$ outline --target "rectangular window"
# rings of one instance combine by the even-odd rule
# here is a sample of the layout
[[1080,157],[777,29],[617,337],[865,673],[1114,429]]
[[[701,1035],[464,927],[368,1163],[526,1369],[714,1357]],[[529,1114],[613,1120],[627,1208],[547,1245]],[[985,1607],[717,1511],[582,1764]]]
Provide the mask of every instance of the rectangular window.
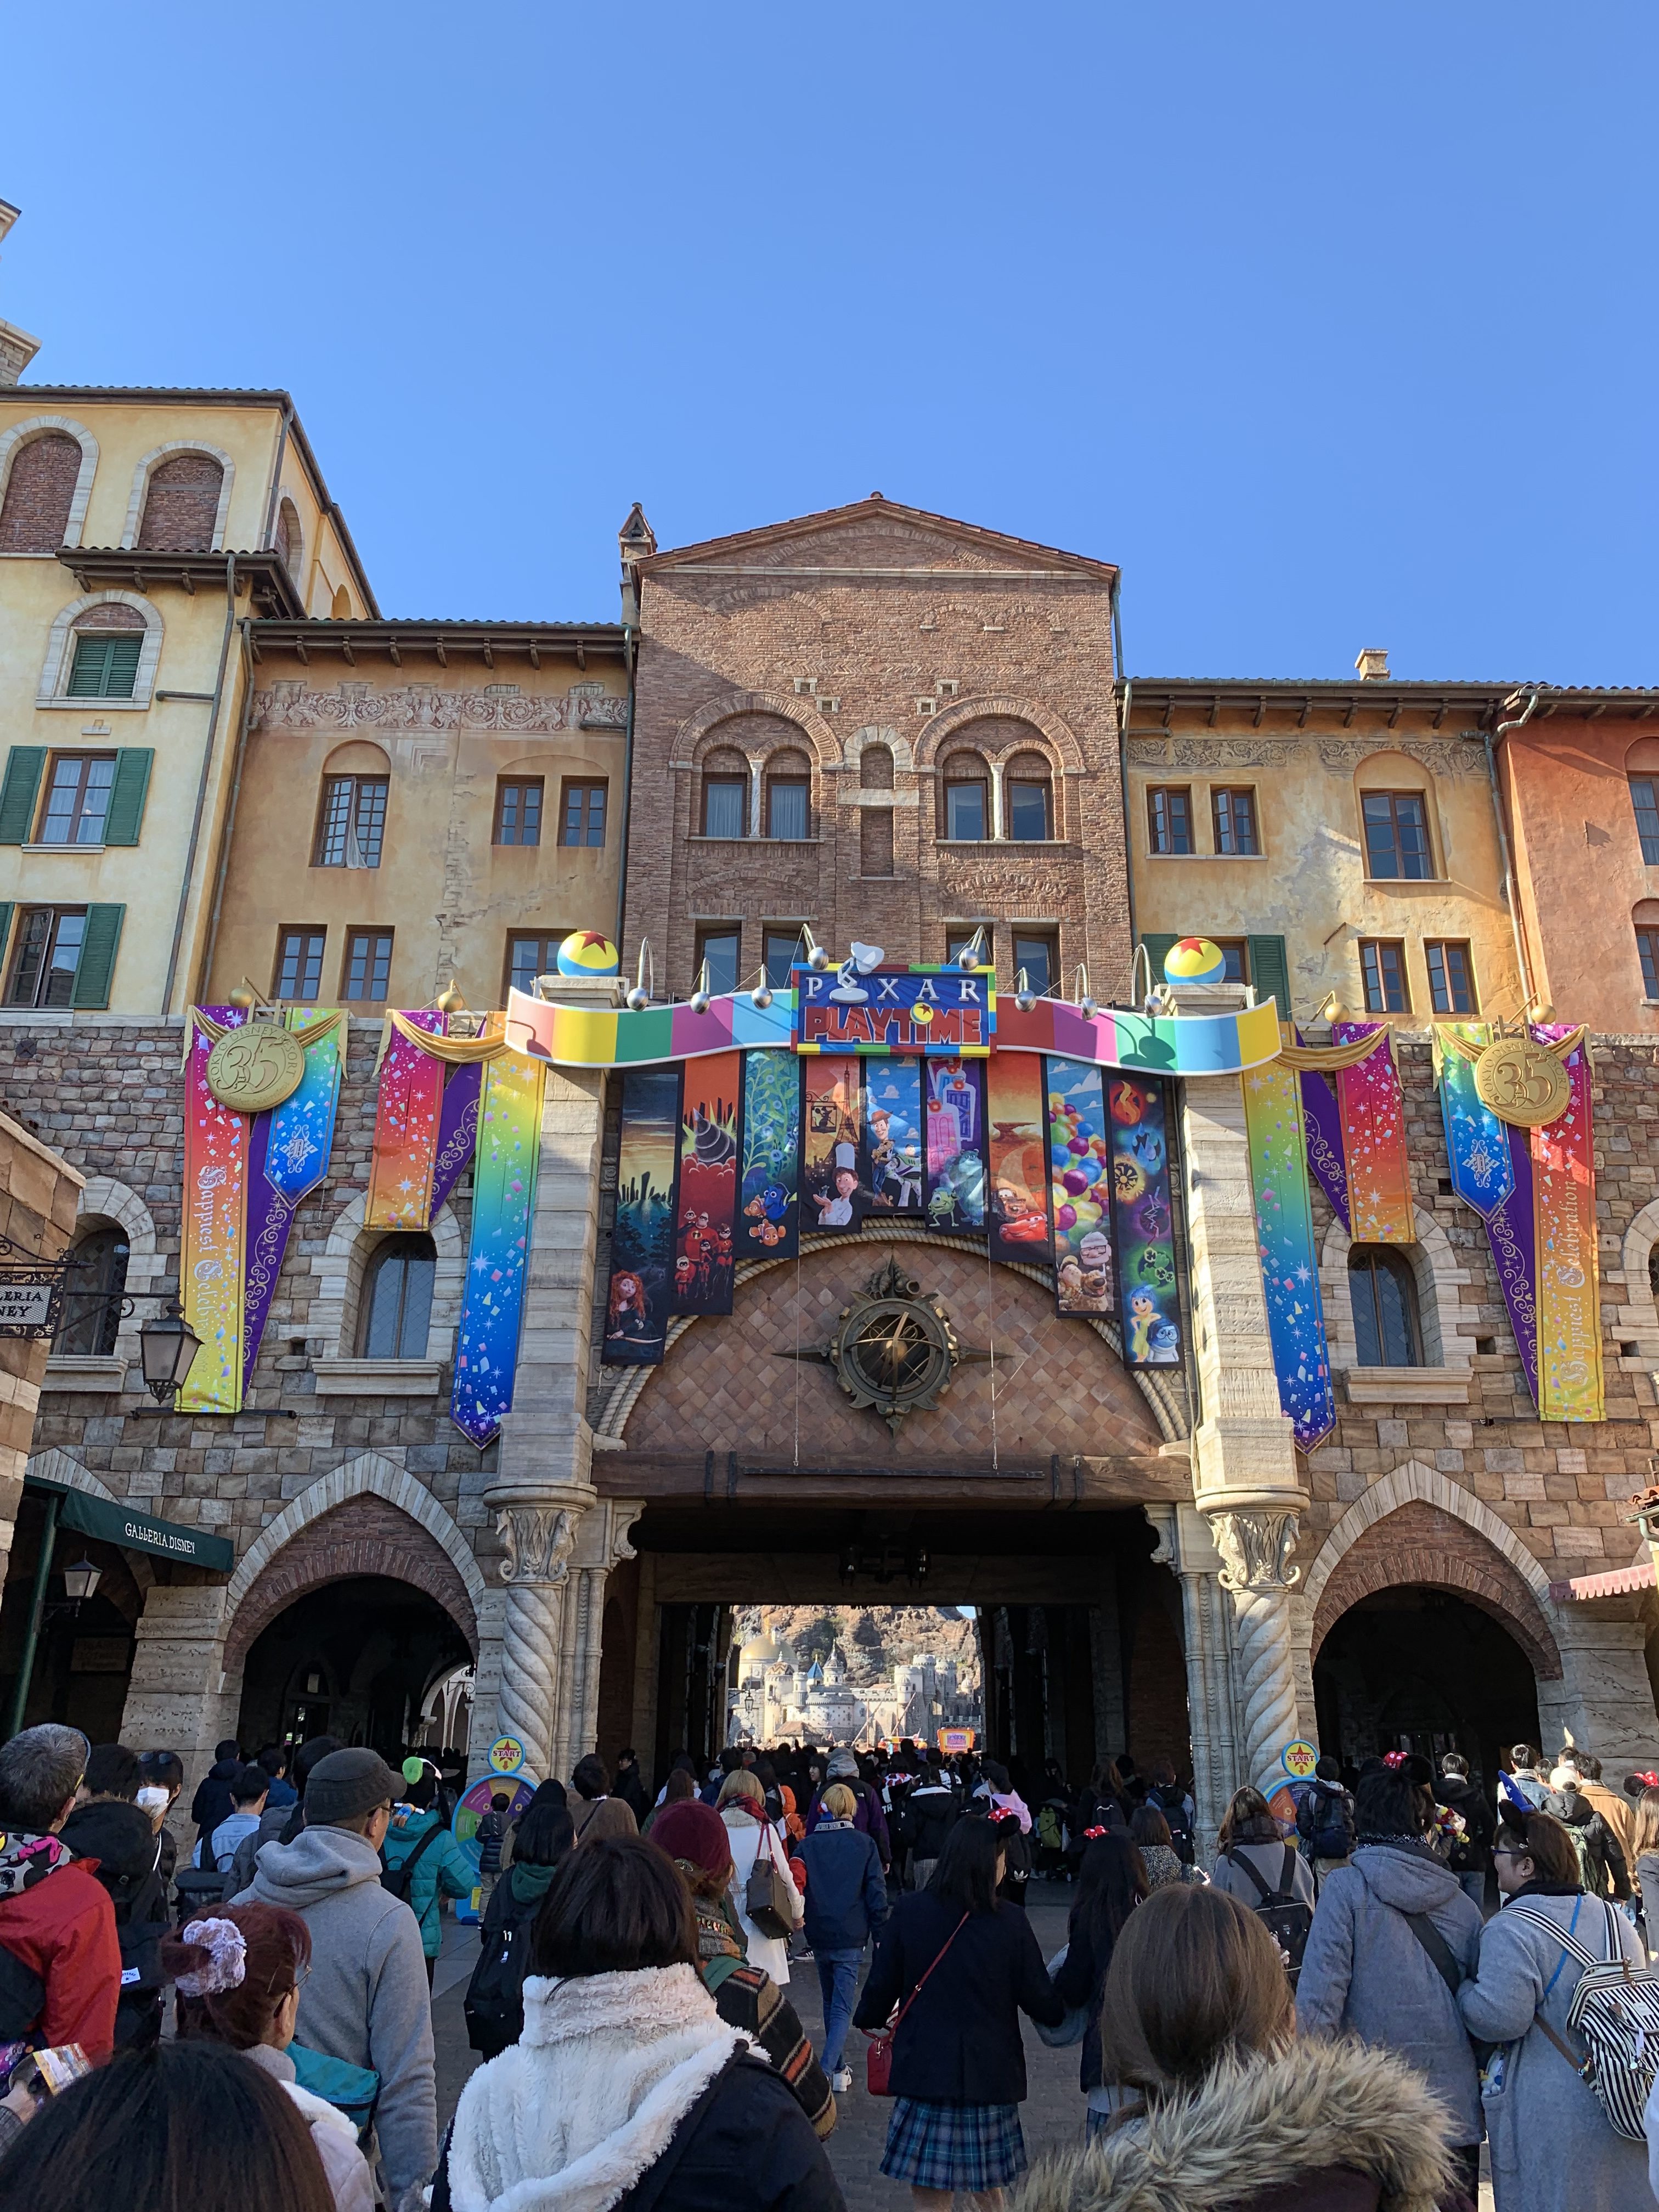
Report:
[[567,781],[562,785],[561,843],[567,847],[601,848],[605,845],[608,784]]
[[1478,1012],[1468,944],[1462,941],[1428,941],[1425,950],[1432,1009],[1437,1015],[1471,1015]]
[[[975,939],[976,933],[973,927],[959,927],[947,930],[945,944],[945,958],[948,963],[957,962],[960,955]],[[979,951],[979,963],[982,966],[994,965],[994,933],[987,927],[983,931],[982,944]]]
[[981,781],[951,783],[945,787],[945,839],[982,842],[988,836],[988,785]]
[[1649,866],[1659,866],[1659,797],[1654,778],[1631,776],[1630,785],[1644,861]]
[[30,908],[22,911],[6,995],[8,1006],[28,1007],[68,1007],[70,1004],[87,926],[86,908]]
[[1426,880],[1434,875],[1425,803],[1422,793],[1366,792],[1361,795],[1369,875],[1373,878]]
[[1642,966],[1645,998],[1650,1001],[1659,1001],[1659,928],[1638,928],[1637,932],[1638,947]]
[[894,812],[890,807],[864,807],[860,810],[860,873],[866,878],[889,878],[895,874]]
[[379,868],[389,788],[387,778],[345,776],[326,778],[313,865],[330,867]]
[[544,779],[528,779],[501,780],[497,781],[493,842],[498,846],[539,846],[544,793]]
[[763,956],[767,982],[775,990],[791,988],[791,966],[805,957],[799,929],[767,928],[763,933]]
[[394,934],[391,930],[356,929],[348,932],[343,983],[343,998],[351,1002],[384,1002],[388,992]]
[[1403,943],[1398,940],[1364,940],[1360,947],[1363,968],[1366,1012],[1373,1014],[1410,1012]]
[[66,690],[67,697],[132,698],[143,639],[140,634],[130,632],[81,634],[76,636],[74,655]]
[[1221,788],[1212,791],[1215,851],[1219,855],[1255,856],[1259,854],[1254,790],[1247,788]]
[[1050,786],[1045,781],[1011,780],[1006,786],[1008,812],[1008,835],[1012,840],[1024,842],[1047,841],[1050,836]]
[[557,949],[566,932],[550,934],[509,933],[507,941],[506,984],[533,996],[538,976],[554,972]]
[[1042,995],[1047,995],[1058,981],[1059,963],[1057,939],[1052,933],[1026,933],[1016,930],[1013,938],[1013,962],[1017,981],[1019,971],[1024,970],[1030,988]]
[[713,838],[737,839],[744,836],[748,787],[747,780],[737,777],[713,777],[706,779],[703,788],[704,804],[703,836]]
[[55,845],[98,845],[103,843],[105,825],[115,773],[114,754],[58,755],[52,761],[45,813],[38,831],[39,842]]
[[696,974],[700,975],[707,963],[707,988],[712,994],[731,994],[738,988],[740,951],[740,926],[730,924],[715,924],[698,930],[696,941]]
[[805,841],[809,834],[809,783],[805,780],[775,779],[768,784],[767,836],[775,840]]
[[322,927],[289,926],[280,930],[273,994],[278,1000],[307,1003],[315,1002],[320,993],[326,932]]
[[1246,984],[1251,980],[1248,954],[1248,940],[1219,939],[1212,940],[1223,954],[1224,963],[1224,980],[1231,983]]
[[1152,787],[1148,794],[1151,850],[1153,854],[1189,854],[1194,851],[1190,791],[1187,787]]

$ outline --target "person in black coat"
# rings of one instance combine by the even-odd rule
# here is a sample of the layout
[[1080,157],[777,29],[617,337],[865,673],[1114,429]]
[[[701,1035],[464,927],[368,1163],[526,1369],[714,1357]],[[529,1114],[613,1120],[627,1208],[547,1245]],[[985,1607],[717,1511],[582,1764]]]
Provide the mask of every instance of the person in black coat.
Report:
[[637,1753],[631,1747],[619,1752],[617,1758],[612,1794],[629,1805],[635,1818],[636,1824],[642,1824],[652,1808],[639,1767]]
[[890,2082],[896,2099],[880,2171],[910,2184],[919,2203],[938,2192],[1000,2191],[1023,2172],[1027,2163],[1018,2110],[1028,2091],[1019,2011],[1044,2025],[1060,2026],[1066,2007],[1050,1980],[1026,1914],[995,1894],[1006,1870],[1001,1840],[990,1820],[970,1814],[952,1827],[928,1888],[898,1899],[854,2017],[866,2032],[884,2029],[896,2009]]
[[234,1739],[225,1739],[216,1744],[215,1762],[194,1793],[190,1816],[198,1827],[198,1844],[204,1847],[216,1829],[233,1811],[229,1783],[240,1770],[241,1763],[239,1747]]
[[1087,1835],[1080,1869],[1079,1893],[1071,1911],[1066,1954],[1054,1978],[1055,1990],[1069,2010],[1087,2007],[1088,2018],[1082,2048],[1079,2084],[1089,2100],[1091,2118],[1103,2106],[1101,2021],[1104,1986],[1117,1939],[1134,1907],[1150,1893],[1150,1884],[1139,1848],[1122,1830],[1097,1826]]
[[122,1970],[114,2038],[116,2049],[145,2048],[159,2039],[161,2020],[161,1939],[168,1928],[165,1892],[158,1869],[160,1843],[151,1820],[135,1802],[143,1778],[138,1755],[124,1746],[115,1744],[95,1747],[88,1758],[85,1785],[90,1796],[63,1824],[62,1839],[77,1857],[90,1861],[113,1906]]
[[912,1879],[917,1890],[924,1889],[932,1877],[947,1838],[959,1814],[958,1796],[945,1779],[934,1753],[929,1753],[921,1781],[910,1790],[905,1804],[905,1827],[911,1854]]

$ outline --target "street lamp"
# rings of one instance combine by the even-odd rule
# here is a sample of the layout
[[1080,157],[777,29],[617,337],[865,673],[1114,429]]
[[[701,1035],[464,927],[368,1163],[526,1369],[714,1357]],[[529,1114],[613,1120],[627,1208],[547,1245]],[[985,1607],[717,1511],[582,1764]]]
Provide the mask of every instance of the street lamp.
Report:
[[100,1569],[84,1556],[81,1560],[62,1571],[67,1596],[73,1603],[77,1612],[81,1603],[94,1595],[100,1577]]
[[176,1301],[169,1301],[164,1312],[143,1322],[139,1332],[142,1367],[145,1383],[159,1405],[183,1385],[202,1343],[180,1311]]

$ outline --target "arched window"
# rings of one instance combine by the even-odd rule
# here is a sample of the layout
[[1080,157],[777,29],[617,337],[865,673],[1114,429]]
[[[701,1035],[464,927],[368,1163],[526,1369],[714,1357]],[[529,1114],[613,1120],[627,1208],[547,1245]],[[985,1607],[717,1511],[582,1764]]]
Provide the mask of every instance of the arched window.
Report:
[[704,763],[702,799],[702,834],[706,837],[741,838],[748,833],[749,763],[743,755],[729,749],[711,753]]
[[351,616],[351,607],[349,595],[344,586],[336,587],[332,596],[330,618],[335,620],[349,620]]
[[402,1234],[388,1237],[377,1246],[368,1265],[360,1303],[359,1354],[366,1358],[420,1359],[426,1357],[436,1260],[433,1239],[425,1234]]
[[959,752],[951,757],[945,764],[942,781],[943,797],[941,835],[947,840],[974,842],[988,840],[992,836],[989,775],[985,762],[978,753]]
[[275,550],[283,566],[297,586],[300,580],[299,572],[301,549],[301,532],[297,514],[291,501],[283,498],[279,507],[275,535]]
[[64,542],[82,458],[79,441],[64,433],[54,430],[29,440],[16,452],[6,484],[3,505],[0,507],[0,553],[51,554]]
[[137,544],[138,550],[176,551],[212,550],[223,482],[223,466],[214,455],[195,449],[171,454],[156,466],[149,481]]
[[77,1241],[70,1256],[58,1328],[52,1343],[53,1352],[105,1357],[114,1352],[120,1322],[120,1303],[125,1292],[130,1253],[126,1231],[112,1224],[104,1223],[88,1228]]
[[1023,842],[1051,840],[1055,835],[1053,786],[1048,762],[1041,755],[1029,752],[1017,755],[1010,761],[1005,773],[1006,836]]
[[1424,1364],[1421,1334],[1412,1268],[1399,1249],[1388,1246],[1355,1244],[1348,1255],[1350,1296],[1360,1367],[1413,1367]]
[[799,754],[787,752],[773,756],[768,763],[764,779],[765,834],[768,838],[788,841],[805,841],[811,835],[811,775],[809,762]]
[[64,695],[71,698],[132,698],[147,628],[143,615],[135,608],[117,601],[102,601],[77,617],[73,626],[72,648]]

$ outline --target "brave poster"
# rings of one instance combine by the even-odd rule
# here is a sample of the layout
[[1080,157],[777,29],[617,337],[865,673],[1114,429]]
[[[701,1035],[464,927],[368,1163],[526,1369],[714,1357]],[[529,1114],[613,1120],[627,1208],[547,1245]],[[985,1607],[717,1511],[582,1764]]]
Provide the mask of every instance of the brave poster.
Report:
[[735,1052],[701,1057],[686,1061],[680,1129],[679,1176],[672,1309],[675,1314],[728,1315],[732,1308],[742,1055]]

